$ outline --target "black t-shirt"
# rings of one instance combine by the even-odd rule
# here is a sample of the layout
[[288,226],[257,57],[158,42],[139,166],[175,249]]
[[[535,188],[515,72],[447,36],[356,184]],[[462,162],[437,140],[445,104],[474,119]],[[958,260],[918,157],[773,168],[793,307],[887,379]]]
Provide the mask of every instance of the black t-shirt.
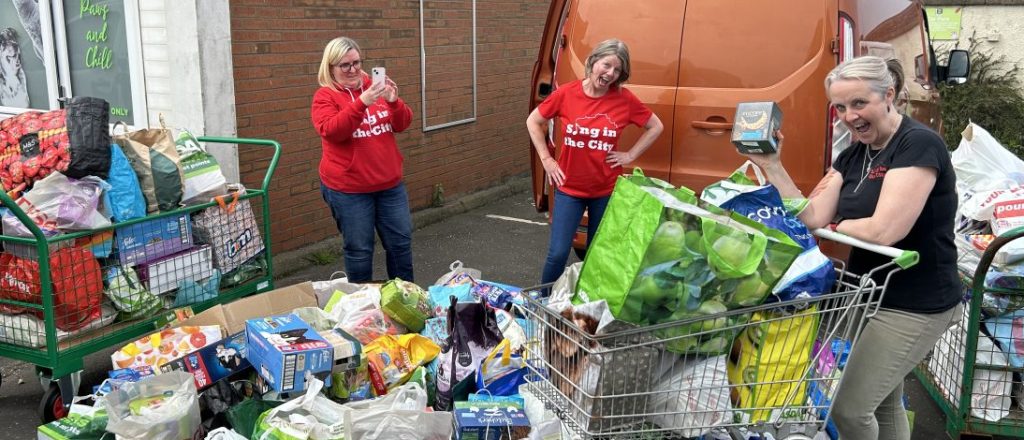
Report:
[[[867,156],[869,147],[858,141],[841,153],[832,166],[844,176],[837,212],[841,219],[858,219],[872,216],[876,207],[884,178],[887,170],[906,167],[926,167],[938,170],[936,183],[928,197],[920,215],[905,238],[894,244],[897,248],[917,251],[920,255],[920,262],[911,268],[895,273],[889,283],[882,303],[883,307],[921,313],[938,313],[955,306],[962,296],[956,265],[957,252],[954,242],[954,219],[957,206],[955,187],[955,175],[945,143],[939,135],[922,124],[906,116],[886,148]],[[850,254],[849,267],[854,274],[863,274],[892,260],[876,253],[854,248]],[[879,286],[884,282],[885,272],[875,276]]]

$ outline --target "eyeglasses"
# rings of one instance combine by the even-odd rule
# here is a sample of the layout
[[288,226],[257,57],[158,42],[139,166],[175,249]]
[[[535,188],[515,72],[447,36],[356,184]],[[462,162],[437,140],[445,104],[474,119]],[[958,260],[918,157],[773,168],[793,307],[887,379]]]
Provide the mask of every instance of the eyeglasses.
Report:
[[359,69],[361,65],[361,60],[355,60],[355,61],[348,63],[337,64],[334,66],[339,68],[343,71],[347,72],[351,71],[355,69]]

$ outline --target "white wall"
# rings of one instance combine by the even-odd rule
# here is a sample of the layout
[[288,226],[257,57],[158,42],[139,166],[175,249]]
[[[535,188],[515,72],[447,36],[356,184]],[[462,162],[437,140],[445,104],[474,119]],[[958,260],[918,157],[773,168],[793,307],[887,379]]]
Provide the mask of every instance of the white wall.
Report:
[[[142,39],[149,127],[158,127],[161,113],[169,128],[185,128],[197,135],[233,137],[237,133],[234,102],[233,71],[231,60],[229,0],[139,0],[141,33]],[[229,181],[236,182],[239,178],[237,149],[234,145],[214,144],[207,147],[216,158]]]
[[[984,6],[964,6],[961,14],[961,31],[959,41],[959,48],[967,48],[970,44],[969,39],[973,36],[976,42],[976,48],[989,52],[996,57],[1005,56],[1006,61],[1016,63],[1024,69],[1024,52],[1020,49],[1024,44],[1024,6]],[[940,47],[944,43],[952,43],[952,40],[934,40],[935,45]],[[1024,73],[1017,78],[1020,84],[1024,89]]]
[[171,88],[167,36],[167,29],[166,4],[165,0],[139,0],[140,30],[142,42],[143,64],[148,112],[147,118],[150,126],[159,127],[158,115],[162,113],[168,115],[172,113],[171,96]]

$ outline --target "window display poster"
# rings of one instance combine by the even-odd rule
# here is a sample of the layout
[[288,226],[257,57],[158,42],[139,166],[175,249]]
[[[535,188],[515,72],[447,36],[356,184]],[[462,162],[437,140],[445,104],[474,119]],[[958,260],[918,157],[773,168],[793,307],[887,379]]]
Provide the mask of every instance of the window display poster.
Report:
[[130,125],[134,124],[130,69],[126,32],[125,5],[124,0],[63,0],[64,12],[73,95],[98,97],[107,100],[111,107],[110,122],[123,121]]
[[47,93],[47,78],[43,56],[42,34],[38,0],[0,0],[0,107],[9,107],[17,109],[34,109],[45,110],[49,109],[49,101]]

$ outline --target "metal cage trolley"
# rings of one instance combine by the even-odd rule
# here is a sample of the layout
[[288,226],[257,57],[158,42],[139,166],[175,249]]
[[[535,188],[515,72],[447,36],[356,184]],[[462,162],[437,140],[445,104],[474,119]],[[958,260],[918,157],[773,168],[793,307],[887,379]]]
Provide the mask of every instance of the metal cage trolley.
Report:
[[[187,303],[196,313],[214,305],[273,288],[268,189],[282,149],[279,143],[271,140],[199,136],[198,140],[211,144],[236,144],[264,176],[250,188],[228,185],[229,194],[207,203],[156,213],[96,229],[53,235],[45,233],[32,218],[39,218],[33,207],[0,193],[0,201],[9,212],[4,218],[4,233],[0,238],[0,356],[34,364],[45,393],[38,410],[44,423],[64,415],[80,384],[84,357],[117,344],[126,343],[153,332],[175,316],[174,311]],[[178,349],[163,344],[153,349],[172,354]]]
[[1024,228],[1015,228],[994,239],[976,262],[974,271],[963,260],[976,258],[971,252],[960,256],[961,276],[969,302],[963,318],[940,338],[930,355],[914,370],[923,385],[945,416],[947,433],[951,438],[988,438],[993,435],[1024,438],[1024,387],[1021,383],[1024,365],[1024,335],[1020,332],[1024,325],[1024,270],[1015,269],[1004,253],[1006,245],[1024,237]]
[[645,326],[609,326],[596,332],[572,312],[563,313],[540,300],[529,299],[521,309],[529,323],[525,356],[537,380],[528,383],[524,390],[544,402],[546,408],[554,412],[576,439],[650,439],[700,437],[719,439],[736,439],[752,433],[769,433],[777,439],[827,438],[828,417],[849,349],[854,346],[867,320],[877,312],[891,274],[917,264],[918,253],[870,244],[826,230],[816,230],[816,236],[881,253],[893,259],[865,274],[850,273],[842,262],[835,261],[836,281],[833,290],[820,296],[726,311],[674,322]]

